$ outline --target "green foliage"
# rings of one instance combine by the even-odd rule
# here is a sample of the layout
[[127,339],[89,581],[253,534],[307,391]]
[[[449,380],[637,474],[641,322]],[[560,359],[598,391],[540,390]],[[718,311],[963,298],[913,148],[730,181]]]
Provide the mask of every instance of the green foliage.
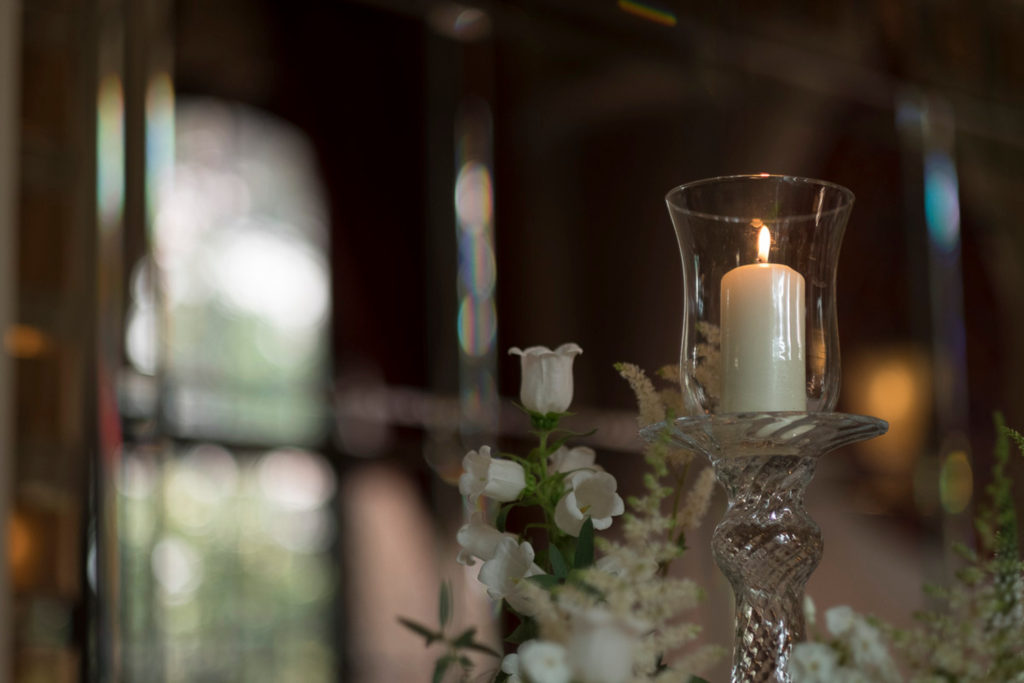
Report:
[[1001,414],[997,413],[994,417],[996,431],[996,441],[994,449],[994,463],[992,471],[992,482],[985,488],[990,500],[980,511],[976,523],[982,542],[983,549],[999,557],[1016,559],[1019,555],[1017,544],[1017,518],[1012,493],[1012,479],[1007,472],[1010,455],[1010,440],[1013,439],[1019,447],[1024,447],[1024,437],[1006,426]]
[[442,628],[448,625],[451,615],[451,601],[452,603],[450,581],[443,581],[440,588],[439,605],[439,622]]
[[505,637],[506,642],[517,645],[532,639],[538,637],[538,630],[536,622],[532,619],[523,617],[519,624],[510,634]]
[[538,432],[549,432],[555,429],[562,415],[558,413],[551,413],[543,414],[530,412],[531,426]]
[[557,546],[552,545],[549,549],[549,558],[552,569],[552,574],[559,579],[564,579],[568,574],[569,568]]
[[584,523],[579,536],[577,540],[574,559],[574,569],[582,569],[593,565],[595,558],[595,551],[594,544],[595,532],[592,519],[588,517]]
[[436,630],[404,617],[398,617],[399,623],[423,638],[427,647],[437,643],[444,643],[445,650],[436,661],[432,679],[433,683],[440,683],[451,668],[455,665],[461,669],[461,679],[467,680],[473,664],[464,651],[470,650],[487,654],[500,659],[501,654],[484,644],[476,641],[476,627],[471,627],[452,637],[446,636],[446,628],[450,625],[454,610],[454,601],[449,581],[443,581],[440,587],[438,605],[439,626]]

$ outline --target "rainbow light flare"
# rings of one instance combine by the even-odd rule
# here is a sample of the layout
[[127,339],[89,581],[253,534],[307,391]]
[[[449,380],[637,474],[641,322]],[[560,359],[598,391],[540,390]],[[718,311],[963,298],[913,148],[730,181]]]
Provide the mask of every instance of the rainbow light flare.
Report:
[[147,226],[152,230],[161,187],[168,183],[173,173],[175,137],[175,121],[174,114],[175,98],[173,82],[169,73],[161,72],[154,75],[147,84],[145,107],[146,125],[145,134],[146,156],[146,194]]
[[673,12],[632,0],[618,0],[618,7],[623,11],[643,19],[651,21],[665,26],[672,27],[676,25],[678,21],[676,16]]
[[119,227],[125,201],[125,137],[123,88],[121,80],[117,75],[109,74],[101,79],[97,93],[96,148],[97,176],[96,185],[99,226],[102,231],[108,232]]

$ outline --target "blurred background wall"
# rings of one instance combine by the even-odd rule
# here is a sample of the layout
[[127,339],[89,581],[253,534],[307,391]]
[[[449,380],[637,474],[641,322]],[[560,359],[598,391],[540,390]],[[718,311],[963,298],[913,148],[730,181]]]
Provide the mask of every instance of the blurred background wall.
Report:
[[[808,503],[823,528],[827,553],[809,588],[822,605],[846,603],[901,623],[920,602],[919,584],[947,575],[949,540],[971,540],[969,515],[986,482],[994,409],[1024,427],[1024,268],[1024,194],[1024,60],[1015,44],[1024,24],[1024,6],[1006,1],[728,2],[577,0],[459,3],[442,0],[77,0],[0,1],[0,321],[6,353],[0,366],[0,509],[9,510],[0,596],[0,679],[20,681],[417,681],[426,678],[433,656],[394,617],[433,618],[440,578],[455,580],[460,622],[487,623],[490,609],[455,558],[454,534],[464,514],[453,483],[464,451],[485,444],[523,446],[526,429],[514,407],[519,371],[507,347],[577,341],[575,421],[625,488],[636,485],[640,468],[631,393],[611,367],[624,359],[653,370],[677,361],[681,313],[680,266],[662,197],[675,184],[720,174],[766,172],[819,177],[845,185],[858,195],[839,269],[839,314],[845,372],[841,409],[889,419],[890,435],[823,460]],[[712,640],[730,640],[730,592],[709,558],[702,538],[681,566],[710,589],[700,616]]]

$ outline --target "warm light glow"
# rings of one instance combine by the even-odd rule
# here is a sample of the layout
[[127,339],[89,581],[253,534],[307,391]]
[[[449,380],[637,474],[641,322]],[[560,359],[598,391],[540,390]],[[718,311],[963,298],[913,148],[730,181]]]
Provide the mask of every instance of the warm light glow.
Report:
[[910,477],[914,467],[914,462],[924,447],[930,427],[931,364],[927,353],[922,348],[911,347],[873,348],[868,352],[849,358],[844,375],[844,391],[850,412],[877,416],[889,422],[889,433],[858,446],[860,457],[873,472],[888,476]]
[[50,350],[53,346],[51,338],[39,328],[24,324],[14,324],[7,329],[3,336],[4,349],[13,357],[22,359],[39,357]]
[[909,365],[895,362],[877,366],[867,385],[867,397],[874,410],[871,414],[884,416],[887,421],[898,421],[904,419],[913,412],[916,403],[921,398],[918,394],[912,369]]
[[17,577],[27,575],[31,568],[34,554],[34,545],[30,527],[23,515],[16,513],[9,518],[8,525],[8,556],[12,572]]
[[[771,235],[767,226],[762,225],[758,237],[758,263],[767,263],[771,244]],[[761,222],[755,219],[756,224]]]

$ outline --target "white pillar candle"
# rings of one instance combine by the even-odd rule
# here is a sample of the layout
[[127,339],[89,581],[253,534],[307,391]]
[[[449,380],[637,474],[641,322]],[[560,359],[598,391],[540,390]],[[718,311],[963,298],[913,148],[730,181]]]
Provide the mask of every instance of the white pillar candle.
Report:
[[721,282],[721,315],[722,387],[720,412],[806,411],[805,325],[804,278],[789,266],[767,263],[771,237],[767,227],[762,226],[759,238],[759,263],[741,266],[727,272]]

